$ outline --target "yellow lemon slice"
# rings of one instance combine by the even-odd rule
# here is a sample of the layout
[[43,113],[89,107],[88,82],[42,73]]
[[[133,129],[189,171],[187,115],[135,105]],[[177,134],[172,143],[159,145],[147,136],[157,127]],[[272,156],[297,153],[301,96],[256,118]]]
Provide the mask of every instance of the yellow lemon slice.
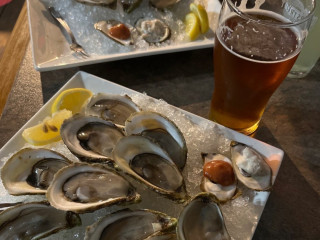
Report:
[[60,128],[64,120],[71,117],[72,116],[72,112],[68,110],[64,109],[53,114],[52,117],[47,117],[39,124],[32,127],[28,128],[23,131],[22,135],[25,140],[31,144],[36,145],[45,145],[54,142],[58,141],[61,139],[60,134]]
[[71,110],[73,114],[78,113],[80,112],[81,108],[81,107],[86,100],[94,94],[89,90],[84,88],[71,88],[73,89],[68,89],[60,93],[56,99],[55,99],[53,104],[51,108],[51,113],[53,113],[63,109]]
[[198,17],[200,21],[200,25],[201,33],[203,34],[207,32],[209,28],[209,22],[207,13],[205,9],[202,5],[198,4],[191,3],[190,6],[190,10]]
[[186,33],[191,41],[195,40],[199,35],[200,33],[200,25],[198,17],[193,13],[188,13],[185,18],[185,24],[186,28],[185,29]]

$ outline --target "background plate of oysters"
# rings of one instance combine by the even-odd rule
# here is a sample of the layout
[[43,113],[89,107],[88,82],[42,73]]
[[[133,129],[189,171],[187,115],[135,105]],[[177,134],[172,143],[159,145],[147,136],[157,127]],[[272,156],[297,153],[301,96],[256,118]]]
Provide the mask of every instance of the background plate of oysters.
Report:
[[[136,105],[140,107],[142,111],[157,112],[174,123],[180,130],[185,139],[188,152],[186,163],[181,172],[184,180],[186,193],[189,197],[198,199],[204,196],[196,197],[202,191],[200,187],[203,176],[203,161],[200,153],[218,153],[232,159],[230,145],[234,141],[242,143],[260,153],[271,168],[271,181],[273,185],[279,170],[283,156],[283,151],[267,144],[246,136],[170,105],[162,100],[158,100],[105,80],[84,72],[78,72],[22,127],[0,151],[0,164],[1,168],[16,152],[23,148],[34,147],[26,143],[22,137],[23,130],[36,124],[50,114],[50,108],[58,94],[67,89],[79,87],[89,89],[95,94],[102,93],[123,95],[128,95]],[[178,225],[188,221],[188,212],[183,211],[192,208],[190,203],[186,208],[186,203],[189,203],[190,199],[183,203],[164,194],[158,192],[132,177],[125,178],[134,186],[141,199],[138,203],[118,204],[107,207],[90,208],[89,212],[78,210],[82,222],[80,226],[66,229],[45,238],[48,239],[83,239],[87,226],[92,225],[110,214],[126,208],[133,210],[140,209],[150,209],[152,212],[142,214],[163,213],[178,219]],[[251,239],[261,216],[270,192],[253,190],[238,181],[237,190],[238,194],[236,198],[219,204],[224,221],[226,230],[232,239]],[[24,195],[14,196],[9,194],[1,181],[0,188],[1,203],[32,202],[47,200],[45,195]],[[73,162],[79,161],[69,150],[62,141],[43,147],[59,152]],[[173,228],[166,239],[175,239]],[[120,215],[133,215],[127,212],[120,212]],[[124,152],[119,148],[120,155]]]
[[[138,0],[134,1],[118,0],[103,0],[99,1],[85,0],[27,0],[30,34],[35,68],[39,71],[45,71],[122,59],[165,53],[212,47],[214,42],[214,33],[221,5],[218,0],[185,0],[181,1],[155,0]],[[105,22],[110,20],[120,22],[134,27],[141,19],[158,19],[165,23],[170,30],[169,38],[163,39],[159,42],[141,37],[136,38],[132,44],[128,46],[123,45],[109,38],[104,34],[96,29],[97,23]],[[206,7],[210,23],[210,28],[208,32],[202,35],[195,41],[190,41],[186,39],[184,22],[185,16],[189,11],[189,4],[196,1]],[[67,22],[76,38],[90,56],[89,58],[82,58],[73,53],[69,48],[68,37],[58,24],[52,17],[47,9],[51,6],[54,7]],[[129,14],[124,5],[128,3],[138,2],[137,7],[131,9]],[[172,4],[164,8],[154,7],[155,4],[161,6],[162,2],[168,2]],[[104,2],[112,2],[111,6],[104,4]],[[158,23],[155,28],[157,30]],[[102,2],[102,4],[96,2]]]

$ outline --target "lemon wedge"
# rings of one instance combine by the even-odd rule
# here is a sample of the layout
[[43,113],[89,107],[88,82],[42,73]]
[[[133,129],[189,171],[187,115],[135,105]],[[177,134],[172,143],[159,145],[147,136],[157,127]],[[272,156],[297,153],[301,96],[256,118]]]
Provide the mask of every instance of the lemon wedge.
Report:
[[51,116],[53,117],[47,117],[39,124],[29,128],[25,129],[22,134],[23,138],[30,144],[39,146],[40,145],[44,145],[58,141],[61,139],[60,134],[60,129],[62,124],[64,120],[69,118],[72,116],[72,112],[68,110],[64,109],[56,112]]
[[208,31],[209,27],[209,22],[207,13],[205,9],[202,5],[193,3],[191,3],[190,6],[190,10],[199,18],[200,22],[200,29],[202,34],[206,33]]
[[93,95],[93,94],[90,90],[83,88],[72,88],[64,91],[60,93],[56,99],[54,101],[51,108],[51,113],[54,113],[61,110],[66,109],[72,111],[73,114],[81,112],[80,111],[82,106],[87,99]]
[[200,25],[198,17],[192,12],[190,13],[188,13],[185,18],[185,26],[186,26],[185,30],[187,35],[192,42],[194,40],[199,36],[200,32]]

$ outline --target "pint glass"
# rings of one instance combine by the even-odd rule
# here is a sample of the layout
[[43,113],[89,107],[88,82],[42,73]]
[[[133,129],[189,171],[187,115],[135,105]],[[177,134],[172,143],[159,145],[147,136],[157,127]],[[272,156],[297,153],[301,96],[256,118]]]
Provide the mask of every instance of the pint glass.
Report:
[[294,63],[301,49],[309,28],[316,2],[309,0],[224,0],[222,6],[219,18],[219,22],[215,37],[214,56],[214,90],[211,105],[209,118],[214,121],[245,134],[251,134],[256,130],[268,101],[271,96],[287,75]]

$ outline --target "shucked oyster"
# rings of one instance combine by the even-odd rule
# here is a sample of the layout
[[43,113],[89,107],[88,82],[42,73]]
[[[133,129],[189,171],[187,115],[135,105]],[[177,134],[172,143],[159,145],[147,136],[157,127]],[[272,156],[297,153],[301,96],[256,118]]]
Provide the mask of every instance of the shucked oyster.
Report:
[[171,198],[175,199],[179,201],[184,201],[187,197],[183,176],[181,174],[179,170],[169,156],[160,146],[149,139],[141,136],[129,136],[121,139],[116,146],[113,153],[114,161],[121,170],[127,173],[148,186],[152,189]]
[[238,179],[246,186],[251,189],[261,191],[266,191],[271,189],[272,183],[272,171],[270,167],[265,160],[263,156],[248,146],[236,142],[232,142],[231,147],[231,157],[235,172]]
[[157,8],[161,9],[169,7],[175,4],[181,0],[149,0],[151,4],[152,5]]
[[204,163],[203,173],[203,177],[201,185],[201,189],[206,192],[209,192],[213,194],[217,197],[219,201],[226,201],[232,198],[236,191],[236,182],[235,175],[233,170],[232,163],[230,159],[220,154],[202,154],[202,156]]
[[92,116],[84,116],[80,114],[77,114],[72,117],[64,121],[61,127],[60,132],[63,141],[70,151],[77,156],[80,160],[85,161],[92,162],[107,161],[111,161],[110,157],[112,157],[112,151],[115,145],[124,135],[121,129],[112,123],[104,120],[100,118]]
[[185,165],[187,158],[187,149],[186,142],[183,135],[175,123],[171,121],[167,118],[158,113],[154,112],[141,111],[133,114],[127,120],[125,124],[125,129],[126,135],[135,135],[139,134],[153,139],[157,143],[168,153],[173,162],[177,165],[179,169],[183,169]]
[[128,24],[123,23],[117,20],[111,19],[110,20],[104,21],[100,21],[94,24],[95,29],[99,30],[100,31],[108,37],[113,40],[123,45],[128,46],[134,44],[135,39],[136,31],[133,27]]
[[221,239],[226,240],[231,239],[229,235],[225,226],[224,219],[216,198],[210,193],[200,193],[191,200],[184,208],[180,214],[178,221],[177,228],[176,228],[178,239],[183,240],[192,240],[199,239],[204,240]]
[[117,4],[117,0],[75,0],[78,2],[86,4],[95,5],[99,5],[106,6],[112,9],[115,9]]
[[16,195],[27,194],[44,194],[47,188],[51,182],[55,173],[60,169],[72,163],[72,162],[60,154],[51,150],[43,148],[35,149],[30,148],[26,148],[19,151],[10,158],[4,165],[1,171],[1,178],[4,186],[10,194]]
[[169,26],[161,20],[156,18],[140,18],[142,19],[138,19],[135,25],[136,28],[145,41],[149,43],[158,43],[162,42],[166,40],[170,37],[171,32]]
[[97,222],[92,225],[87,227],[85,238],[85,240],[112,239],[125,239],[129,240],[144,239],[149,239],[148,237],[155,234],[167,231],[173,228],[176,224],[176,219],[170,217],[166,214],[147,209],[143,210],[134,210],[126,209],[111,214],[103,218]]
[[35,203],[27,203],[18,205],[14,207],[8,209],[0,213],[0,239],[6,240],[15,239],[37,239],[42,238],[63,229],[70,228],[74,227],[81,224],[81,219],[77,214],[70,212],[61,211],[52,207],[47,203],[43,202]]
[[140,200],[140,195],[136,192],[134,187],[124,178],[113,170],[103,165],[97,164],[76,163],[60,170],[55,176],[53,181],[48,189],[46,196],[51,205],[56,208],[61,210],[77,212],[86,212],[95,210],[99,208],[125,202],[134,202]]
[[101,118],[112,122],[118,125],[124,126],[126,120],[132,113],[139,112],[140,108],[136,105],[128,95],[119,95],[113,94],[99,93],[92,96],[83,107],[82,111],[85,115],[89,115],[96,116]]

